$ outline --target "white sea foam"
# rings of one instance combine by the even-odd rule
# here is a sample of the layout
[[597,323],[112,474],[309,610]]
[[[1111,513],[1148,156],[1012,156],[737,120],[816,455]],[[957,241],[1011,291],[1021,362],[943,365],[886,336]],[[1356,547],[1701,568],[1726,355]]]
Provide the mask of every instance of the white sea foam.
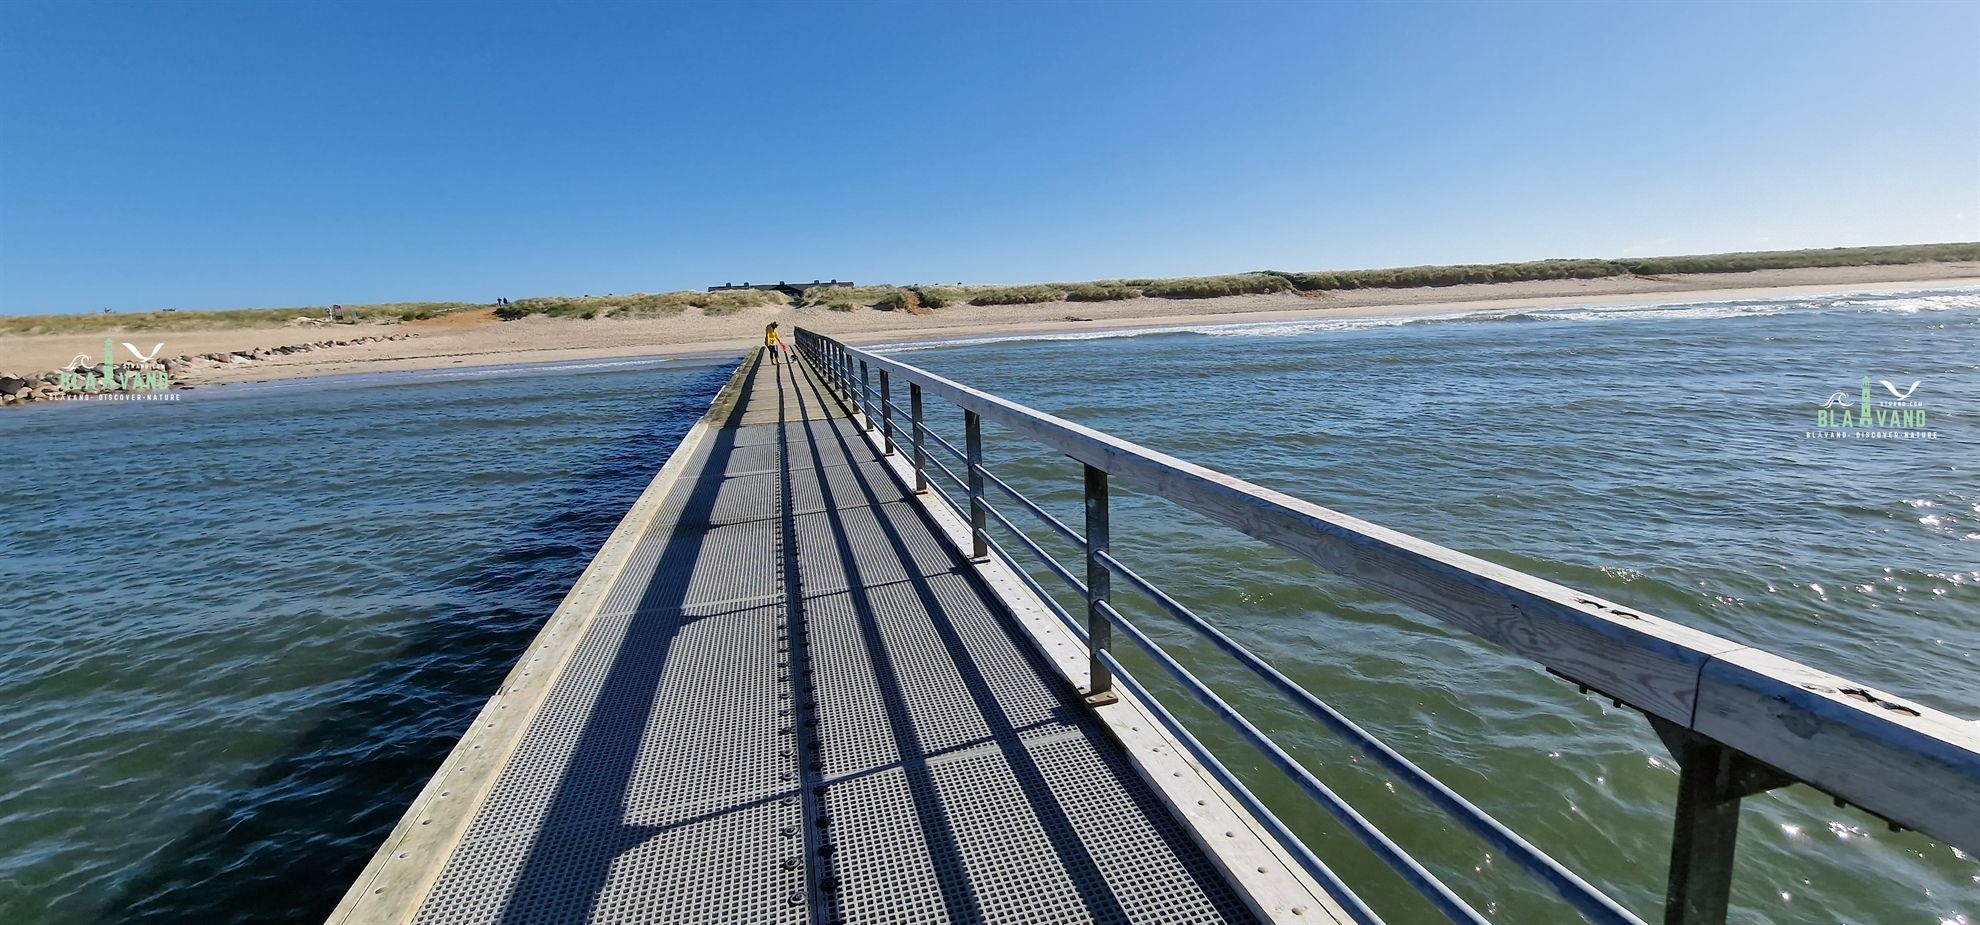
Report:
[[1002,335],[882,344],[864,348],[874,353],[886,354],[908,352],[942,347],[973,346],[1020,341],[1078,341],[1155,334],[1197,332],[1197,328],[1186,326],[1173,327],[1017,333]]
[[1211,336],[1285,336],[1325,331],[1351,330],[1447,320],[1455,316],[1410,316],[1404,317],[1225,323],[1214,323],[1121,329],[1037,332],[887,344],[866,348],[876,353],[897,353],[945,347],[968,346],[1024,341],[1078,341],[1150,335],[1190,333]]
[[1529,317],[1542,320],[1585,322],[1659,320],[1708,320],[1739,317],[1756,317],[1780,314],[1796,310],[1795,303],[1754,304],[1749,303],[1701,303],[1644,307],[1587,308],[1538,310],[1522,313]]
[[1495,322],[1589,322],[1709,320],[1771,316],[1792,312],[1833,310],[1912,314],[1924,311],[1980,311],[1980,288],[1929,292],[1862,292],[1843,297],[1813,297],[1797,295],[1705,301],[1501,309],[1427,315],[1176,325],[1141,328],[1017,333],[947,340],[916,341],[869,348],[879,353],[909,352],[933,348],[1027,341],[1076,341],[1164,334],[1194,334],[1225,337],[1279,337],[1424,324]]
[[1285,336],[1319,332],[1358,330],[1470,318],[1479,313],[1471,313],[1461,316],[1398,317],[1349,319],[1318,319],[1284,322],[1267,322],[1252,324],[1203,326],[1194,332],[1215,336]]
[[1980,292],[1963,291],[1904,298],[1878,299],[1848,299],[1832,302],[1833,307],[1910,314],[1927,311],[1964,310],[1980,309]]

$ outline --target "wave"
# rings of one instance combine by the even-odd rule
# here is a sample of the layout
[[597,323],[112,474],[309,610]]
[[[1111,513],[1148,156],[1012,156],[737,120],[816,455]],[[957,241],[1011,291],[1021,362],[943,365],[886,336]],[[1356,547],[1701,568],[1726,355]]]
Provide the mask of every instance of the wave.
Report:
[[1980,309],[1980,291],[1967,290],[1925,295],[1912,294],[1908,297],[1901,297],[1879,300],[1853,298],[1838,300],[1832,303],[1833,307],[1881,312],[1911,314],[1926,311],[1967,310]]
[[1024,341],[1077,341],[1174,334],[1197,334],[1209,336],[1284,336],[1324,331],[1355,330],[1470,318],[1469,314],[1462,316],[1419,316],[1343,319],[1310,319],[1294,321],[1231,322],[1099,330],[1028,332],[977,337],[884,344],[866,348],[875,353],[896,353],[948,347],[971,346]]
[[1927,311],[1980,311],[1980,289],[1951,289],[1934,291],[1862,292],[1830,297],[1787,296],[1644,304],[1594,305],[1475,310],[1466,312],[1365,318],[1319,318],[1284,321],[1209,323],[1119,329],[1028,332],[955,339],[904,342],[868,348],[879,354],[1024,341],[1074,341],[1174,334],[1193,334],[1222,337],[1279,337],[1406,326],[1479,323],[1670,321],[1760,317],[1797,312],[1837,311],[1912,314]]
[[1550,320],[1580,321],[1655,320],[1708,320],[1724,318],[1768,316],[1794,312],[1829,311],[1858,311],[1913,314],[1923,311],[1980,310],[1980,290],[1951,290],[1921,295],[1915,292],[1893,293],[1878,299],[1879,293],[1858,293],[1845,297],[1812,298],[1796,296],[1603,307],[1570,307],[1526,310],[1523,314]]
[[974,337],[917,341],[873,345],[863,348],[877,354],[900,353],[939,348],[973,346],[1022,341],[1075,341],[1129,337],[1154,334],[1197,333],[1199,328],[1189,326],[1171,326],[1167,327],[1070,331],[1045,331]]

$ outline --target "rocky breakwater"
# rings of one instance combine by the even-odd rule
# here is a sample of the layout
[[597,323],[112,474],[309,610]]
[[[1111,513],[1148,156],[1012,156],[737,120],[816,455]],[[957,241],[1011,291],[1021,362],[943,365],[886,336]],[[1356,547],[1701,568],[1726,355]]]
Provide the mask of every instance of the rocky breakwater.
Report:
[[236,351],[176,356],[115,364],[106,371],[104,364],[85,365],[24,375],[0,373],[0,406],[10,407],[37,402],[104,396],[125,396],[133,398],[189,388],[185,378],[201,370],[242,365],[305,352],[412,338],[415,334],[403,333],[321,341]]

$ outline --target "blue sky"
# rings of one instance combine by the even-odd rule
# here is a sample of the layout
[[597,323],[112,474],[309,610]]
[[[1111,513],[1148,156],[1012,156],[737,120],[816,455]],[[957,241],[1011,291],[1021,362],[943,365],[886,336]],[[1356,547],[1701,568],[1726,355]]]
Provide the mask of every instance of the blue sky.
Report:
[[0,5],[0,312],[315,304],[668,290],[729,281],[837,277],[869,282],[1006,282],[1980,239],[1980,4],[935,4],[107,3],[12,0]]

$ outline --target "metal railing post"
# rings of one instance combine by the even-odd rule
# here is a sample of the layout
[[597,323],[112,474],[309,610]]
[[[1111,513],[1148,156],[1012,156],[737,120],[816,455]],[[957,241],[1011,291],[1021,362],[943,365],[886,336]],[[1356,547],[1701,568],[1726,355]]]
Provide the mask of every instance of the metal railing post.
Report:
[[1108,551],[1110,542],[1109,485],[1107,472],[1088,464],[1084,468],[1085,531],[1088,639],[1090,656],[1088,702],[1097,706],[1114,702],[1118,699],[1112,690],[1112,674],[1099,655],[1110,648],[1112,623],[1102,607],[1111,607],[1111,572],[1099,556]]
[[890,456],[895,454],[893,411],[889,372],[883,369],[880,373],[880,400],[883,440],[883,456]]
[[987,513],[984,490],[981,418],[976,412],[965,410],[967,481],[970,509],[972,560],[981,562],[988,560],[988,548],[986,531]]
[[909,386],[910,396],[911,440],[913,451],[913,466],[915,478],[914,491],[919,495],[927,492],[926,468],[927,459],[924,435],[923,408],[923,399],[921,385],[911,382]]
[[856,403],[861,410],[864,417],[864,429],[869,432],[875,429],[870,401],[870,373],[867,362],[862,359],[859,363],[860,375],[858,385],[859,397]]

